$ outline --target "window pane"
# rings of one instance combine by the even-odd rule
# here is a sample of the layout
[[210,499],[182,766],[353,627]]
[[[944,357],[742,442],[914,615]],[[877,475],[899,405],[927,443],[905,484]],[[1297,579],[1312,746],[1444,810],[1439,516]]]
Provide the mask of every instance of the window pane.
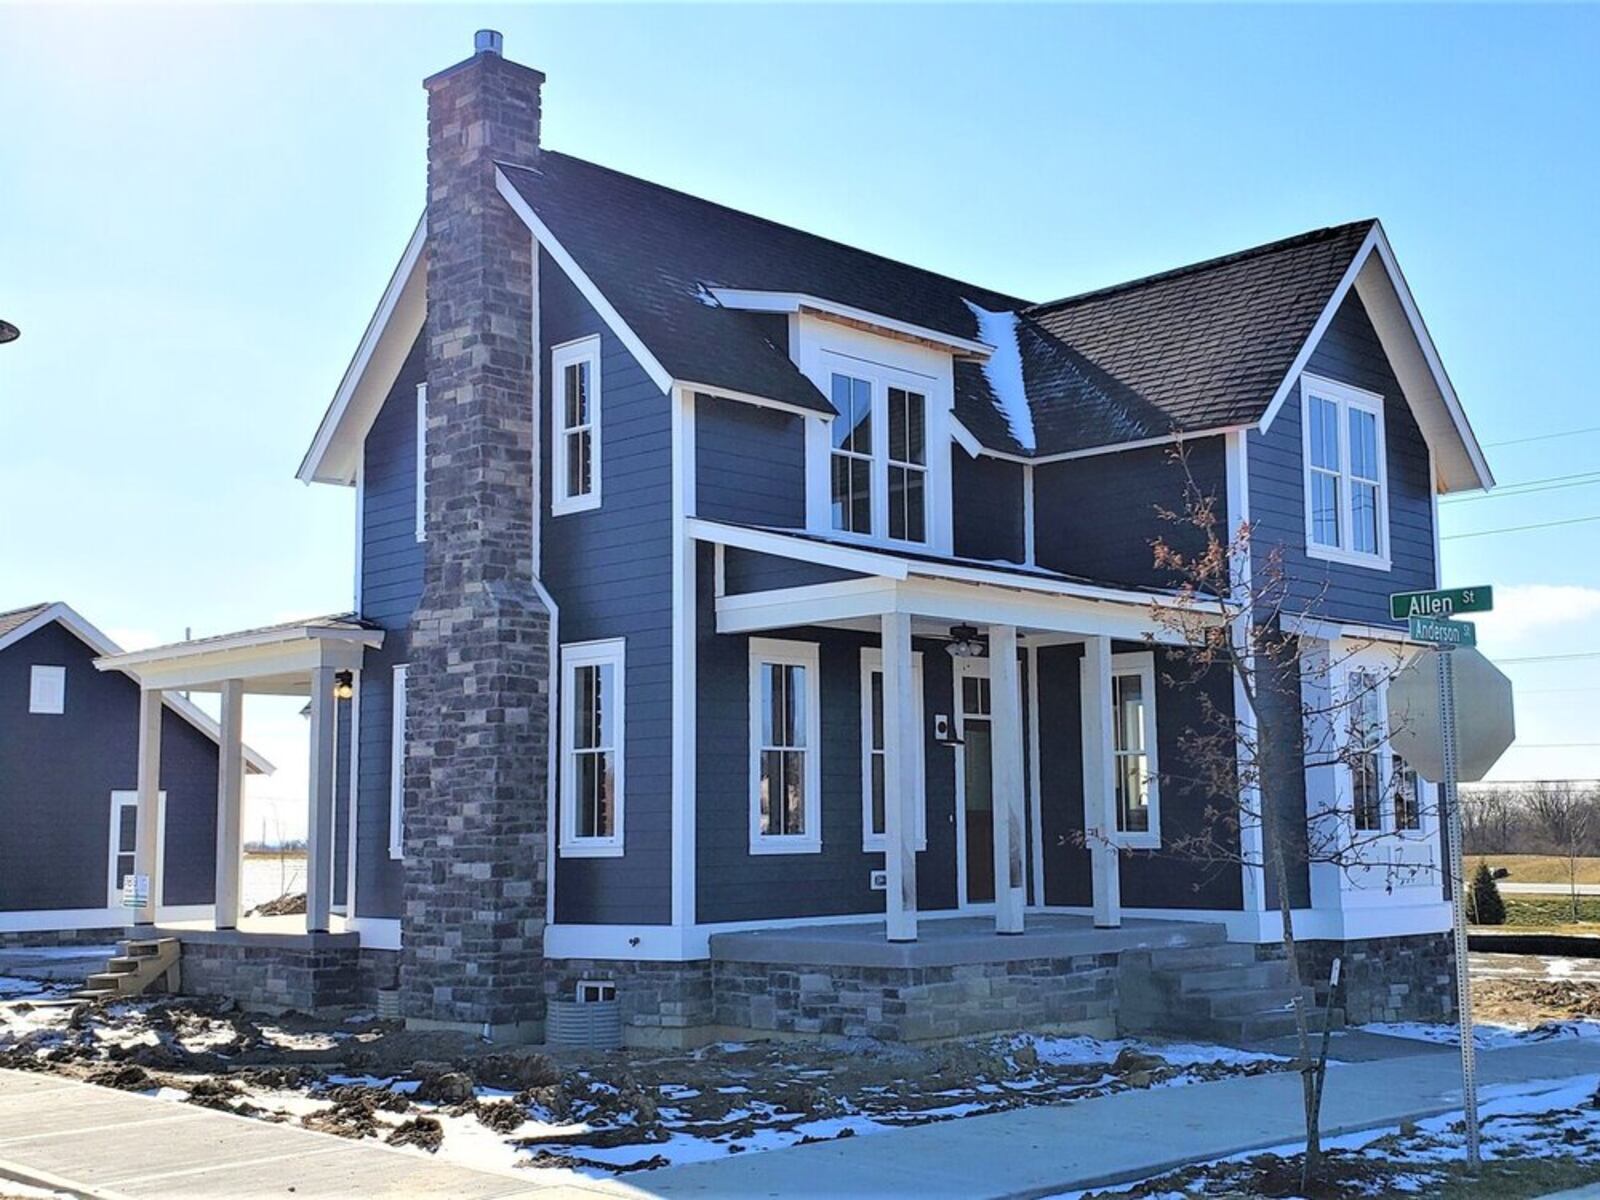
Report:
[[1378,471],[1377,419],[1375,414],[1366,410],[1352,407],[1349,411],[1351,474],[1358,479],[1377,481],[1380,477]]
[[857,457],[838,451],[833,457],[832,470],[832,511],[834,528],[857,533],[871,534],[870,459]]
[[1319,545],[1334,547],[1339,546],[1339,477],[1313,470],[1311,477],[1312,533],[1313,541]]
[[116,862],[116,884],[119,890],[125,887],[127,878],[135,873],[135,856],[131,853],[119,853]]
[[1376,485],[1355,480],[1352,485],[1352,549],[1365,553],[1376,554],[1380,552],[1379,541],[1379,492]]
[[589,495],[591,486],[591,466],[590,462],[591,436],[588,429],[566,435],[567,456],[566,487],[568,496]]
[[1118,755],[1117,762],[1116,787],[1118,806],[1118,828],[1120,832],[1148,832],[1150,827],[1147,761],[1142,754]]
[[136,805],[122,805],[119,814],[119,839],[118,850],[130,852],[135,848],[136,842],[137,812]]
[[925,401],[923,395],[898,388],[890,388],[889,393],[889,458],[896,462],[921,465],[925,463]]
[[890,466],[889,471],[889,536],[898,540],[925,541],[925,471],[899,466]]
[[871,419],[872,415],[870,382],[836,374],[832,378],[833,401],[839,415],[833,422],[833,443],[835,448],[870,455],[872,451]]
[[765,750],[761,756],[760,799],[760,828],[763,835],[779,836],[803,834],[805,817],[804,770],[804,753],[795,751]]
[[806,744],[807,698],[808,681],[806,668],[799,666],[789,665],[780,669],[787,675],[785,685],[787,704],[783,745],[791,747],[804,748]]
[[569,429],[589,423],[589,365],[586,361],[568,365],[564,371],[565,395],[564,425]]
[[870,706],[871,716],[870,743],[872,750],[882,750],[885,744],[884,737],[884,722],[883,673],[875,671],[870,674],[870,689],[871,693]]
[[761,701],[761,718],[760,745],[769,746],[774,744],[776,730],[781,727],[780,711],[782,702],[779,694],[782,684],[779,668],[772,664],[762,664],[760,671]]
[[583,837],[611,837],[615,827],[614,804],[614,756],[609,752],[587,752],[576,755],[578,810],[578,836]]
[[1145,750],[1144,739],[1144,710],[1142,677],[1122,674],[1113,678],[1114,728],[1115,749],[1119,752],[1141,753]]
[[871,797],[871,834],[882,835],[886,830],[885,807],[885,768],[883,754],[876,753],[871,756],[871,773],[870,777]]
[[1309,435],[1312,465],[1335,471],[1340,469],[1338,422],[1338,410],[1336,404],[1321,397],[1312,396],[1309,407],[1310,425]]

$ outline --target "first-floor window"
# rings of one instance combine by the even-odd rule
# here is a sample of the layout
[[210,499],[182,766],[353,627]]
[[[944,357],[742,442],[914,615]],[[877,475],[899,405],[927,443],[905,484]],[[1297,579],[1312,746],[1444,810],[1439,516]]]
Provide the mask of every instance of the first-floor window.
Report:
[[623,638],[564,646],[562,650],[561,743],[562,852],[568,855],[622,854],[623,850],[623,777],[624,755],[625,643]]
[[818,653],[816,644],[751,639],[750,650],[751,810],[750,849],[752,853],[799,853],[820,851],[820,795],[818,685]]
[[1396,754],[1392,759],[1395,826],[1399,831],[1417,831],[1421,830],[1421,785],[1417,772]]
[[1117,831],[1121,844],[1133,846],[1160,846],[1159,823],[1159,788],[1155,728],[1155,707],[1156,701],[1153,654],[1149,653],[1113,655],[1111,686],[1115,794],[1117,803]]
[[391,694],[390,816],[389,823],[389,854],[392,859],[400,859],[403,855],[404,780],[405,755],[407,664],[400,664],[393,668]]
[[[884,677],[881,650],[865,647],[861,652],[862,688],[863,798],[863,850],[885,851],[886,811],[889,782],[886,778]],[[926,811],[922,657],[919,652],[913,655],[913,696],[906,698],[914,705],[916,742],[903,750],[911,757],[915,781],[915,792],[912,802],[915,841],[918,849],[926,849]]]
[[1382,783],[1380,753],[1383,743],[1383,721],[1378,681],[1369,674],[1352,673],[1350,686],[1351,726],[1350,769],[1351,773],[1353,822],[1356,831],[1375,832],[1382,829],[1381,803]]

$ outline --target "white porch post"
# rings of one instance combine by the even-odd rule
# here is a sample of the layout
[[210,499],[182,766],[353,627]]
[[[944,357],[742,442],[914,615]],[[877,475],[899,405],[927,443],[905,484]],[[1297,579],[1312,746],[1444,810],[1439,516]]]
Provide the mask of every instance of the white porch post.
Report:
[[333,864],[335,700],[333,694],[335,672],[333,667],[317,666],[311,671],[311,694],[307,884],[307,932],[324,932],[329,930]]
[[243,779],[242,723],[244,690],[242,680],[230,679],[221,684],[219,764],[215,878],[215,928],[232,929],[237,927],[240,910],[241,837]]
[[1017,934],[1023,933],[1026,889],[1023,747],[1023,726],[1016,626],[992,624],[990,631],[992,738],[992,773],[996,918],[996,933]]
[[1082,765],[1084,788],[1085,829],[1091,864],[1094,922],[1097,928],[1115,928],[1121,925],[1119,856],[1113,838],[1116,828],[1115,768],[1112,717],[1111,638],[1093,635],[1086,639],[1080,677],[1083,746]]
[[917,935],[916,831],[913,805],[917,800],[917,766],[914,757],[921,743],[916,726],[916,712],[909,614],[892,612],[881,617],[881,645],[883,676],[883,719],[885,799],[884,814],[886,882],[886,931],[889,942],[916,941]]
[[134,911],[134,924],[154,925],[163,883],[158,876],[160,861],[160,805],[161,737],[164,706],[161,690],[142,690],[140,696],[134,874],[148,879],[147,901]]

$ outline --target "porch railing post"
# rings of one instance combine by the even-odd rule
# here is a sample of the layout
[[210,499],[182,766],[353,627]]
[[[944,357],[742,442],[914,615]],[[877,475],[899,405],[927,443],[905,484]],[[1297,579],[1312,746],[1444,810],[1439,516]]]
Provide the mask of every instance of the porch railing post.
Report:
[[334,668],[319,665],[311,671],[311,732],[310,741],[306,927],[308,932],[324,932],[329,929],[332,890],[334,795],[334,739],[335,733]]
[[919,800],[915,756],[921,743],[917,728],[909,614],[892,612],[881,617],[881,648],[883,673],[884,815],[886,882],[886,930],[888,941],[903,942],[917,940],[916,833],[913,804]]
[[1007,625],[990,626],[992,737],[992,774],[996,919],[997,934],[1022,934],[1026,891],[1023,747],[1023,719],[1016,627]]
[[1115,928],[1121,925],[1119,854],[1113,839],[1117,822],[1112,709],[1111,645],[1109,637],[1093,636],[1086,639],[1080,679],[1082,719],[1085,828],[1091,864],[1094,923],[1098,928]]
[[215,878],[215,928],[236,929],[240,914],[241,836],[244,767],[242,747],[243,681],[236,679],[222,681],[220,697],[220,736]]
[[134,910],[134,924],[147,926],[155,925],[161,892],[160,814],[161,740],[164,707],[162,690],[145,689],[140,694],[134,874],[147,880],[146,900]]

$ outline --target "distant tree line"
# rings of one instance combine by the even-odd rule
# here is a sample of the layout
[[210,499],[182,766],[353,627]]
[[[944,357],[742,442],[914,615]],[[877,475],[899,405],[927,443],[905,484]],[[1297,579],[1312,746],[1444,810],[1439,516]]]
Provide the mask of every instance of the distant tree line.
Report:
[[257,840],[244,842],[243,849],[246,853],[268,854],[288,853],[287,854],[303,853],[307,852],[307,843],[305,839],[296,838],[275,842],[270,842]]
[[1540,854],[1583,857],[1600,856],[1600,780],[1473,784],[1460,787],[1464,849],[1467,856],[1491,854]]

